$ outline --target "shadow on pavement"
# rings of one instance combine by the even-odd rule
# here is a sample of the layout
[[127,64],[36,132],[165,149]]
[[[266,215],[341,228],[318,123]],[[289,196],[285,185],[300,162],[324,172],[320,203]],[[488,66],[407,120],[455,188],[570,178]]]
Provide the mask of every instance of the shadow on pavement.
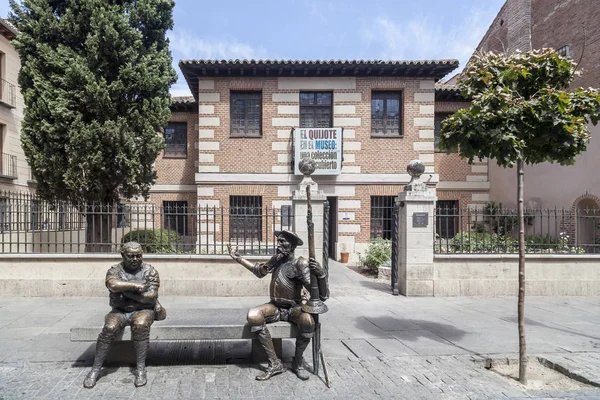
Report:
[[[425,337],[446,344],[450,341],[457,340],[463,337],[467,332],[457,328],[452,325],[427,320],[415,319],[403,319],[390,316],[381,316],[379,317],[367,317],[363,319],[358,319],[355,324],[356,328],[360,329],[371,335],[375,334],[378,337],[397,337],[401,336],[407,340],[417,340],[421,337]],[[375,326],[377,330],[373,329]]]

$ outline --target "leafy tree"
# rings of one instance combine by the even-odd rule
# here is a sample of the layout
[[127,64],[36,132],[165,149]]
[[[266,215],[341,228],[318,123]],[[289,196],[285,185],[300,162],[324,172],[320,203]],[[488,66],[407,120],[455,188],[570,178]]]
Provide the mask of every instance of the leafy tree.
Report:
[[[21,129],[22,145],[28,162],[38,183],[37,191],[40,197],[49,201],[68,200],[80,206],[87,214],[87,235],[88,251],[106,251],[109,246],[90,246],[90,243],[105,243],[110,240],[112,206],[120,197],[129,198],[139,195],[146,197],[156,178],[152,165],[163,146],[163,140],[158,134],[168,122],[170,101],[169,87],[177,80],[165,32],[173,26],[172,12],[174,0],[23,0],[19,3],[10,0],[12,12],[10,18],[21,33],[12,41],[21,58],[19,81],[26,107]],[[93,203],[101,203],[109,206],[91,209]]]
[[566,91],[576,73],[576,64],[570,59],[557,54],[553,49],[541,49],[509,56],[490,53],[475,55],[463,73],[459,83],[461,94],[472,101],[470,107],[459,111],[443,121],[439,146],[448,152],[457,152],[470,163],[476,158],[493,158],[502,168],[517,165],[519,245],[519,287],[518,306],[520,365],[519,380],[525,384],[527,363],[524,324],[525,270],[524,217],[523,208],[523,163],[532,164],[547,162],[557,162],[562,165],[572,165],[575,161],[575,156],[585,150],[590,138],[587,121],[597,124],[600,117],[600,95],[596,89],[578,89]]

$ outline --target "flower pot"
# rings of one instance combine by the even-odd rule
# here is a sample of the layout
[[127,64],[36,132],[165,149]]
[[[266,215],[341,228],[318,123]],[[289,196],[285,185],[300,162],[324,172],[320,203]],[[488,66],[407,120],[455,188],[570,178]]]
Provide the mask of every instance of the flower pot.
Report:
[[346,263],[348,262],[349,254],[348,252],[341,252],[340,255],[340,262],[342,263]]

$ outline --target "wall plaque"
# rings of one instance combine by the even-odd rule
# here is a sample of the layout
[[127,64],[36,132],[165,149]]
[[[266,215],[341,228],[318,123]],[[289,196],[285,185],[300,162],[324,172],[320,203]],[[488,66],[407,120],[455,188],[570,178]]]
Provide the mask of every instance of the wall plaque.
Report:
[[426,212],[416,212],[414,213],[413,214],[413,227],[427,227],[428,225],[428,213]]

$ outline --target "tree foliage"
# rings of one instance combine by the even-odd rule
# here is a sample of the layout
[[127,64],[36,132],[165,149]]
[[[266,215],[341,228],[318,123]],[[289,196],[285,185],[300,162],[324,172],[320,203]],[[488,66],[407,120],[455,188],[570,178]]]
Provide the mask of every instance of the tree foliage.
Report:
[[502,167],[517,166],[517,191],[519,238],[519,269],[518,318],[519,340],[519,380],[525,385],[527,366],[524,320],[525,278],[525,250],[523,192],[523,163],[534,164],[548,161],[566,165],[573,164],[577,155],[586,149],[590,137],[587,121],[597,124],[600,114],[600,96],[598,90],[579,88],[569,92],[565,90],[571,83],[576,73],[576,65],[571,59],[561,56],[551,49],[542,49],[508,56],[490,53],[475,56],[473,61],[468,65],[459,82],[462,95],[473,100],[470,107],[459,111],[442,122],[440,138],[440,149],[457,153],[471,163],[474,158],[493,158]]
[[140,194],[145,197],[156,178],[152,165],[164,145],[160,134],[169,119],[169,87],[176,79],[165,31],[172,28],[173,0],[24,0],[19,4],[11,0],[11,20],[21,32],[13,42],[21,58],[19,81],[26,107],[21,129],[22,145],[28,162],[38,183],[38,195],[49,200],[59,199],[80,202],[115,202],[119,197],[130,198]]
[[456,152],[471,162],[475,159],[492,158],[502,167],[513,167],[519,158],[526,163],[557,162],[564,166],[574,164],[575,156],[585,150],[590,138],[587,121],[597,124],[600,114],[600,96],[598,90],[579,88],[569,92],[565,90],[572,81],[576,73],[576,64],[569,58],[559,55],[552,49],[542,49],[508,56],[490,53],[476,55],[461,76],[459,86],[462,95],[473,100],[469,108],[460,110],[442,122],[440,148],[449,152]]

